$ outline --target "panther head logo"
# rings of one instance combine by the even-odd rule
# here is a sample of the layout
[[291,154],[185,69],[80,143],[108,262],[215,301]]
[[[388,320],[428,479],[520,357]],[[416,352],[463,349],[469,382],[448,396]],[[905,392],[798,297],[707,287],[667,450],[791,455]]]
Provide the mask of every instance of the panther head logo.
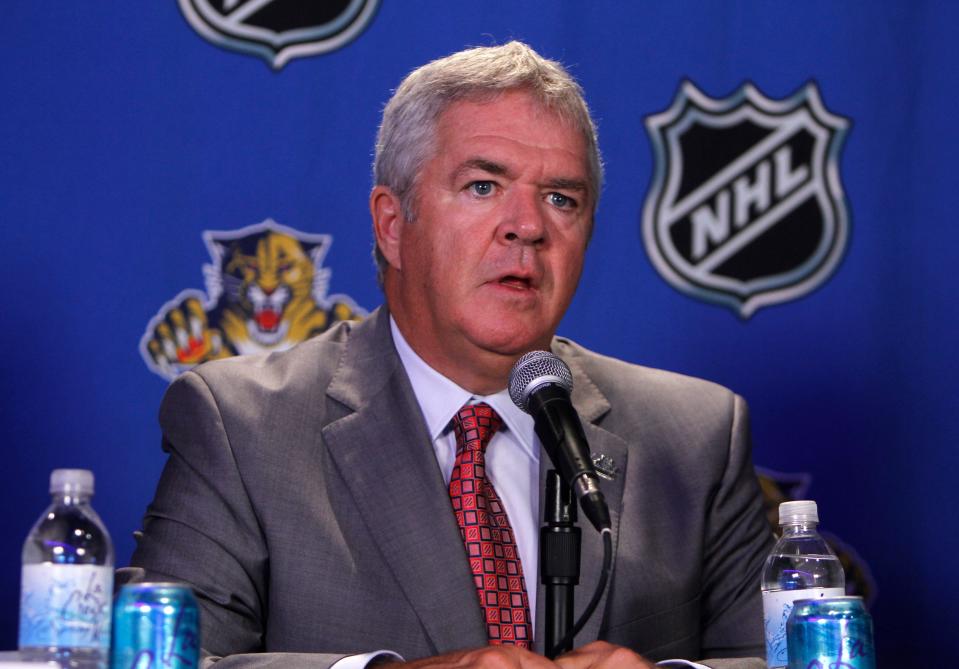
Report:
[[307,242],[282,232],[268,229],[237,239],[223,238],[211,233],[210,239],[221,258],[223,287],[227,305],[224,311],[224,325],[241,351],[273,347],[289,337],[291,326],[301,329],[294,335],[299,341],[309,336],[303,327],[325,329],[322,319],[315,315],[313,319],[289,318],[289,314],[300,315],[311,302],[314,283],[328,280],[329,270],[319,267],[319,260],[329,241]]
[[203,237],[213,262],[204,265],[207,293],[186,289],[163,306],[150,322],[141,341],[141,353],[148,366],[155,372],[169,379],[203,361],[235,355],[286,349],[327,329],[336,321],[358,319],[367,313],[346,295],[327,295],[331,272],[321,264],[333,238],[328,235],[302,233],[268,220],[259,224],[232,231],[205,231]]

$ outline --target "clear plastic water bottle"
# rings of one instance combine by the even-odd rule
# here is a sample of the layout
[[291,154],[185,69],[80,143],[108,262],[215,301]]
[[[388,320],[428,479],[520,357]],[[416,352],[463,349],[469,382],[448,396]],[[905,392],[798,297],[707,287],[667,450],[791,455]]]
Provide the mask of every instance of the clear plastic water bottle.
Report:
[[114,553],[110,537],[102,522],[89,503],[94,492],[93,472],[77,469],[57,469],[52,472],[50,480],[51,504],[31,529],[23,548],[19,634],[19,648],[22,659],[59,662],[62,667],[90,669],[106,668],[109,658]]
[[817,531],[818,511],[816,501],[794,501],[782,503],[779,508],[779,522],[782,528],[782,534],[765,563],[762,579],[764,622],[768,667],[785,667],[788,663],[786,636],[786,623],[795,600],[845,596],[845,576],[839,559]]

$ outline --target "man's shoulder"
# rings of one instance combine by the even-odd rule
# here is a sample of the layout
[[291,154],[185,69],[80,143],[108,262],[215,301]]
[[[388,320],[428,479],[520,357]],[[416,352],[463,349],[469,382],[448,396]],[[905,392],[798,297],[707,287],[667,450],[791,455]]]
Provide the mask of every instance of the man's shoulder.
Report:
[[553,345],[554,352],[566,361],[574,371],[574,379],[579,371],[583,382],[594,384],[597,390],[612,400],[623,396],[656,404],[668,403],[715,402],[726,404],[732,400],[733,392],[727,388],[714,382],[679,373],[632,363],[593,351],[567,338],[555,337]]
[[182,401],[195,402],[197,393],[213,402],[223,411],[254,415],[275,411],[303,410],[320,411],[328,396],[348,405],[356,405],[364,395],[383,383],[395,366],[390,362],[396,358],[389,331],[389,315],[379,308],[363,320],[338,322],[326,331],[283,351],[241,356],[207,362],[182,375],[168,388],[164,405],[176,405]]
[[723,467],[725,450],[716,446],[727,444],[737,421],[745,416],[745,403],[732,391],[716,383],[678,373],[642,366],[593,352],[567,339],[556,339],[553,350],[568,363],[574,375],[573,401],[582,418],[630,443],[642,443],[646,453],[660,452],[665,460],[675,463],[676,458],[686,459],[699,466],[712,461],[717,472]]
[[348,321],[341,321],[322,333],[285,350],[232,357],[208,362],[195,368],[192,372],[201,377],[208,387],[220,389],[248,386],[266,391],[286,389],[296,390],[304,384],[314,384],[333,375],[356,324]]

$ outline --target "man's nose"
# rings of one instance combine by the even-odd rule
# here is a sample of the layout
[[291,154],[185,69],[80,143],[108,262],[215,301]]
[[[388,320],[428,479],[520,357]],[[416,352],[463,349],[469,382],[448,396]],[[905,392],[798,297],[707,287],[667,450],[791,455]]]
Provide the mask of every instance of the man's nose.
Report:
[[545,212],[538,193],[518,191],[511,194],[500,225],[499,233],[502,239],[509,243],[519,243],[535,245],[541,245],[546,240],[546,229]]

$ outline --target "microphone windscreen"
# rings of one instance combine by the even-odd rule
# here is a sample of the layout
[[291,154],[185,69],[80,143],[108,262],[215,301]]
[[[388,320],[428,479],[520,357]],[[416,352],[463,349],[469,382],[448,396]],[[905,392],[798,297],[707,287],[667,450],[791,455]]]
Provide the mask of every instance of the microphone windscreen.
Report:
[[549,351],[538,350],[527,353],[518,359],[512,368],[509,377],[509,393],[513,402],[523,411],[529,413],[529,398],[537,389],[547,384],[554,384],[564,389],[567,393],[571,393],[573,386],[572,375],[567,365],[557,356]]

